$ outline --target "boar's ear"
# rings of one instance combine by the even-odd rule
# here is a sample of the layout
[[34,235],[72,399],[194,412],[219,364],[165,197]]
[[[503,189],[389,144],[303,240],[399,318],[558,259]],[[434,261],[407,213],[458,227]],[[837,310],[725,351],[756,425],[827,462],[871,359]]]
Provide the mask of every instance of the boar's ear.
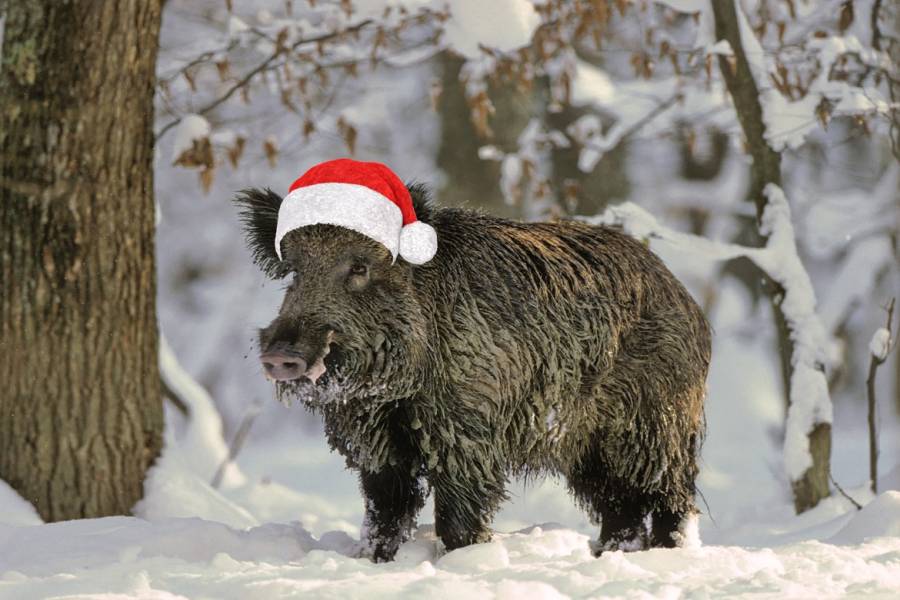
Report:
[[430,223],[433,210],[433,203],[430,191],[427,185],[419,182],[409,182],[406,185],[410,193],[417,219],[425,223]]
[[267,188],[264,190],[254,188],[243,190],[233,199],[240,209],[239,215],[244,228],[247,244],[256,265],[269,277],[280,278],[286,275],[285,268],[275,251],[275,241],[278,213],[282,198]]

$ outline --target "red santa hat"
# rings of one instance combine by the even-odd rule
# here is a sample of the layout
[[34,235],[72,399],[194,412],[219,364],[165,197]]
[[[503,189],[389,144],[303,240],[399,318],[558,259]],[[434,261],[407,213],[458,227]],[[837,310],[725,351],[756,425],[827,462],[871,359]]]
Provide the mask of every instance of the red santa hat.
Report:
[[281,259],[281,241],[286,234],[294,229],[317,224],[331,224],[354,230],[384,245],[396,260],[398,254],[409,263],[424,264],[434,256],[437,250],[437,238],[435,230],[429,225],[417,220],[409,191],[396,174],[383,164],[345,159],[337,159],[321,163],[311,168],[292,184],[280,207],[276,231],[275,250]]

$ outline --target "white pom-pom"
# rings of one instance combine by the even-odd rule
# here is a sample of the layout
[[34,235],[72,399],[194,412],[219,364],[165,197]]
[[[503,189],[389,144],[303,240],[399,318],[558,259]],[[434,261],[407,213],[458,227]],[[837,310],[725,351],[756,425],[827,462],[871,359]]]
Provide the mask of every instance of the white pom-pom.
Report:
[[400,234],[399,253],[402,258],[411,264],[424,264],[433,258],[437,251],[437,236],[433,227],[420,221],[416,221],[403,227]]

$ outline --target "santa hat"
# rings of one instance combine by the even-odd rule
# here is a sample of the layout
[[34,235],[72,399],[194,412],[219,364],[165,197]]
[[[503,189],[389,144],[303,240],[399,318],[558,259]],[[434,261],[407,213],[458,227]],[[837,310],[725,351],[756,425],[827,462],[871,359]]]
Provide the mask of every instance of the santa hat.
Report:
[[306,226],[318,224],[331,224],[354,230],[384,245],[396,260],[398,254],[406,261],[415,264],[424,264],[434,256],[437,250],[437,236],[433,227],[417,219],[409,191],[396,174],[383,164],[345,159],[337,159],[318,164],[310,169],[292,184],[279,209],[275,241],[275,251],[281,259],[281,241],[288,232]]

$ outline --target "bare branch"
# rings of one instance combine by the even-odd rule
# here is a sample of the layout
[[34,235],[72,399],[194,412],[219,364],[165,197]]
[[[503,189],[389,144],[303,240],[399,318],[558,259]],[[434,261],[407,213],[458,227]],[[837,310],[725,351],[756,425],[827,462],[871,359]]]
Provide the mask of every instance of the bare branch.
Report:
[[844,496],[848,501],[852,503],[857,510],[861,510],[863,507],[860,503],[850,496],[836,481],[831,473],[829,473],[829,477],[831,482],[842,496]]
[[[255,76],[264,71],[286,50],[282,48],[277,49],[263,61],[252,69],[214,101],[195,111],[196,114],[205,115],[224,103],[238,91],[247,85]],[[289,51],[293,52],[302,45],[322,42],[361,30],[373,23],[373,19],[366,19],[350,27],[337,31],[310,38],[306,38],[299,40],[289,47]],[[156,144],[170,130],[181,122],[182,116],[165,125],[158,133],[155,138]]]
[[892,299],[887,309],[887,322],[886,329],[888,333],[888,338],[886,342],[886,351],[881,354],[871,351],[871,357],[866,385],[867,389],[868,411],[869,449],[870,484],[873,494],[877,494],[877,470],[878,450],[876,418],[875,378],[878,367],[885,362],[887,355],[893,347],[891,333],[893,312],[896,299]]
[[247,411],[230,445],[228,454],[219,467],[211,483],[211,487],[218,488],[221,484],[227,466],[235,460],[243,445],[255,420],[261,412],[262,404],[258,400],[253,402]]

